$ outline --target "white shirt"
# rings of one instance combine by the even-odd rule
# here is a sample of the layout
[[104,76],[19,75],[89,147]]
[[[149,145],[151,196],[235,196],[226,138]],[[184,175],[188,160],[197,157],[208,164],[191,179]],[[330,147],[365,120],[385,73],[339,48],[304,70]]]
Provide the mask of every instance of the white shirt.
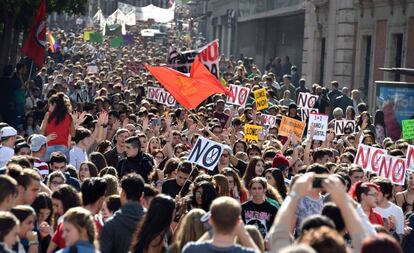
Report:
[[396,233],[402,235],[400,234],[404,234],[404,215],[402,209],[398,206],[393,203],[388,201],[389,206],[388,208],[384,208],[376,207],[374,210],[380,214],[381,214],[382,217],[387,219],[392,215],[395,217],[396,221]]
[[14,149],[13,149],[9,147],[4,146],[0,146],[0,167],[4,167],[7,163],[14,155]]
[[80,164],[85,161],[88,161],[88,157],[86,151],[77,146],[75,146],[70,150],[69,155],[69,163],[72,165],[79,171],[80,167]]

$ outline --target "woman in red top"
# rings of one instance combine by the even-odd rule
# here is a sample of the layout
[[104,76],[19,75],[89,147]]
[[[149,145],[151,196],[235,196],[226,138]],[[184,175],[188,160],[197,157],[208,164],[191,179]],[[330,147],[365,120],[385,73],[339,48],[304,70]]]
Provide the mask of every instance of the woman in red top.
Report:
[[61,92],[53,95],[49,98],[48,105],[48,109],[43,120],[41,128],[41,133],[46,136],[48,136],[48,147],[45,156],[42,160],[49,162],[51,153],[59,151],[65,154],[68,159],[69,153],[70,136],[74,136],[75,132],[75,128],[74,123],[72,117],[70,113],[71,109],[69,98],[68,98]]
[[374,208],[377,207],[377,198],[379,191],[379,186],[373,183],[359,181],[352,186],[350,192],[351,196],[359,202],[365,214],[368,216],[369,220],[372,224],[376,224],[384,226],[384,221],[382,217],[378,212],[374,211]]

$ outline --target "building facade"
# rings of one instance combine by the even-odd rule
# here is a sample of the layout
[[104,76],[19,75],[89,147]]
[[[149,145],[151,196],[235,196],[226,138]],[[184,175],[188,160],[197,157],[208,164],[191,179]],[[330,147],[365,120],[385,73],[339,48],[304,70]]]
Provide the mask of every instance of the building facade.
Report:
[[[230,0],[226,1],[216,0],[209,0],[209,9],[211,13],[209,27],[209,39],[219,38],[221,50],[227,56],[241,54],[254,57],[257,64],[263,69],[270,57],[280,57],[289,56],[292,64],[297,65],[303,77],[307,79],[309,83],[329,84],[332,80],[336,80],[343,86],[361,89],[367,97],[373,97],[372,88],[375,80],[385,80],[414,82],[414,78],[381,71],[380,67],[401,67],[414,68],[414,50],[409,50],[414,44],[414,0]],[[233,21],[230,17],[230,10],[234,10]]]

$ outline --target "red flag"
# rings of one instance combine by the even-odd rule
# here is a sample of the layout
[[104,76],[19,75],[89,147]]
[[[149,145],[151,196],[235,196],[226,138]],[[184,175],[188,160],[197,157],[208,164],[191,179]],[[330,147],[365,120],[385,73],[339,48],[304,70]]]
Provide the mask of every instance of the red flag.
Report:
[[231,94],[209,71],[200,61],[198,55],[192,64],[189,76],[185,74],[168,67],[155,67],[145,66],[151,73],[170,93],[181,105],[188,109],[193,109],[210,96],[214,94],[221,93]]
[[37,12],[35,17],[33,26],[32,26],[29,34],[21,50],[23,54],[27,56],[32,59],[37,66],[42,67],[43,65],[45,55],[46,43],[46,0],[42,0],[41,4]]

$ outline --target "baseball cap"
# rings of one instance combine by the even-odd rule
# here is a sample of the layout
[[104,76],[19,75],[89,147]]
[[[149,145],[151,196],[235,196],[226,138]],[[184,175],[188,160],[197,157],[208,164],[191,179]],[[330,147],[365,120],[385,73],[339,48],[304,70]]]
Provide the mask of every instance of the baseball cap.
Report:
[[37,134],[33,134],[30,138],[30,147],[32,151],[36,152],[40,150],[42,146],[46,144],[47,142],[47,138],[43,135]]
[[7,127],[3,127],[0,131],[0,136],[1,138],[5,138],[13,136],[16,136],[17,134],[17,133],[16,129],[10,126],[5,126]]
[[276,155],[273,160],[272,167],[280,169],[282,171],[284,171],[289,165],[289,160],[282,154],[280,153]]

